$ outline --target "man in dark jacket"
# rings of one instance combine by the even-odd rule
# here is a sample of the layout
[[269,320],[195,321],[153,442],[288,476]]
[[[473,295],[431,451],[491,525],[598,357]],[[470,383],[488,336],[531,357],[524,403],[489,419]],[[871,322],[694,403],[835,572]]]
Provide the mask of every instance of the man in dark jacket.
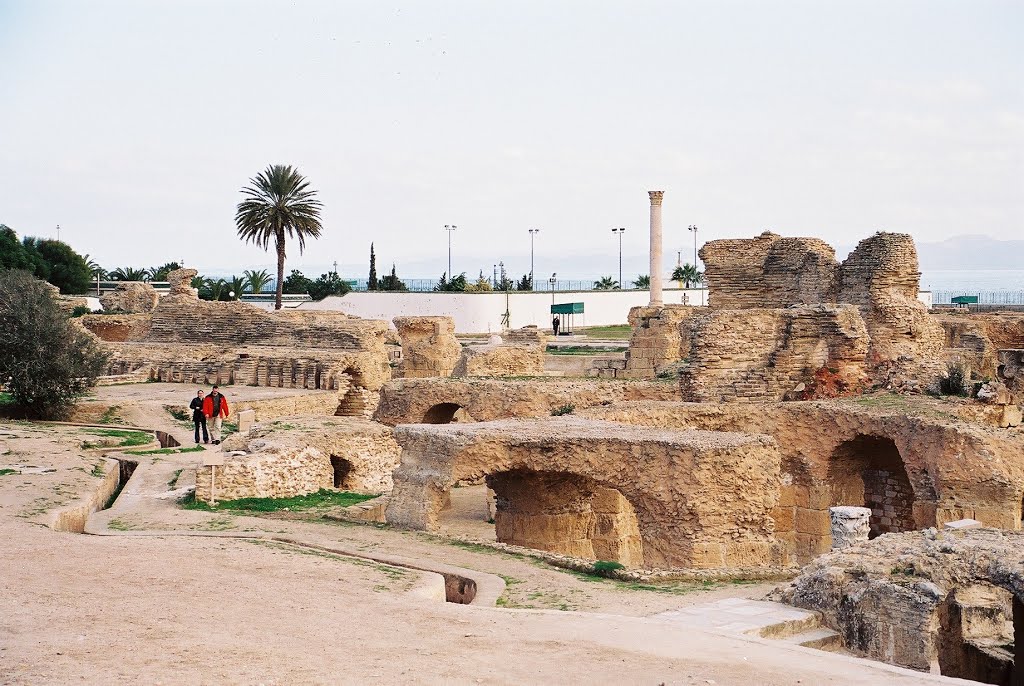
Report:
[[192,417],[195,427],[195,443],[200,444],[200,427],[202,428],[203,440],[204,443],[209,443],[209,437],[207,428],[206,417],[203,411],[204,394],[202,390],[198,390],[196,398],[191,401],[190,408],[192,411]]

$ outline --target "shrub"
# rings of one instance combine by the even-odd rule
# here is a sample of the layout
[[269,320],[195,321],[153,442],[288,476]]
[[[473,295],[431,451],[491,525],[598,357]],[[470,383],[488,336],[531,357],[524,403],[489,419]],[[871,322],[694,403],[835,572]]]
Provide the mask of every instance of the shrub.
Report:
[[970,393],[969,374],[966,366],[962,360],[955,360],[947,363],[946,375],[940,378],[939,383],[940,392],[944,395],[968,396]]
[[76,318],[91,313],[91,309],[89,307],[80,305],[73,308],[71,315],[72,318]]
[[94,385],[97,377],[105,367],[108,357],[94,337],[73,324],[58,304],[50,288],[23,270],[0,271],[0,379],[12,397],[15,410],[30,418],[51,419],[65,416],[76,399]]
[[608,577],[613,576],[613,572],[626,568],[621,563],[614,561],[599,560],[594,563],[592,567],[594,575]]
[[574,404],[566,404],[552,410],[551,412],[551,416],[561,416],[574,413],[575,408]]

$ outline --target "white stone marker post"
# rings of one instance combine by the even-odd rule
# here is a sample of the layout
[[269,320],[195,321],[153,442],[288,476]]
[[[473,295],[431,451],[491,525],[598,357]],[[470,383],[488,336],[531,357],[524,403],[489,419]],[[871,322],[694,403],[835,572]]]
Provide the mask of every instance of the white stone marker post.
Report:
[[[650,202],[650,249],[649,253],[650,261],[649,269],[650,289],[650,307],[661,307],[663,303],[663,297],[661,271],[662,253],[662,204],[664,191],[648,191]],[[620,288],[624,288],[624,284],[620,284]]]
[[871,509],[864,507],[846,506],[830,507],[832,546],[833,550],[843,549],[868,540],[870,529],[870,521]]

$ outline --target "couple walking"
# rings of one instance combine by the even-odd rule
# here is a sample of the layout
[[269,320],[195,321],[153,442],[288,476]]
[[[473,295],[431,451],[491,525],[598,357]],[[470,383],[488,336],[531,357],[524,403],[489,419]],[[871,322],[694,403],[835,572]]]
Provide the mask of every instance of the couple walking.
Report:
[[[214,444],[220,444],[222,423],[223,419],[229,416],[229,410],[226,398],[219,393],[218,386],[214,385],[209,395],[204,396],[203,390],[197,391],[197,397],[192,400],[190,407],[193,413],[193,420],[195,427],[195,443],[200,444],[200,428],[202,428],[203,442],[208,444],[212,435]],[[207,425],[208,419],[210,424],[208,434]]]

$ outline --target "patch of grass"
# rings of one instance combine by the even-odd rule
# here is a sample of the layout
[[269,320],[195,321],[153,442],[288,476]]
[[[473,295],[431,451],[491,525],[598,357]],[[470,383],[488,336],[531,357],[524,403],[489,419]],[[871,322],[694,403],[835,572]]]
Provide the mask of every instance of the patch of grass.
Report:
[[2,468],[4,469],[0,469],[0,476],[2,476],[19,473],[18,472],[18,470],[7,468]]
[[546,349],[546,354],[559,355],[568,355],[587,356],[600,355],[612,353],[619,353],[627,351],[629,347],[621,346],[560,346],[548,345]]
[[184,509],[208,511],[221,511],[226,510],[252,512],[274,512],[283,510],[296,511],[333,507],[347,507],[378,497],[374,495],[370,495],[322,489],[316,493],[288,498],[247,498],[221,501],[215,506],[196,500],[193,492],[181,502]]
[[15,403],[13,395],[7,392],[0,392],[0,406],[9,405],[14,405]]
[[627,340],[631,337],[632,331],[631,327],[627,324],[622,325],[600,326],[581,328],[576,328],[574,332],[594,338],[617,340]]
[[127,531],[136,529],[136,526],[120,518],[114,518],[108,522],[107,527],[112,530],[119,531]]
[[98,442],[86,441],[82,443],[82,448],[86,449],[100,447],[127,447],[143,445],[154,442],[154,438],[151,434],[141,431],[113,429],[87,428],[81,430],[85,433],[110,439],[119,439],[119,441],[113,445],[107,445],[108,442]]
[[598,560],[593,565],[593,569],[594,573],[600,576],[606,576],[615,571],[626,568],[621,563],[614,561]]
[[93,477],[102,477],[106,474],[103,463],[97,463],[90,472]]
[[161,455],[182,453],[199,452],[204,450],[204,447],[199,445],[188,447],[183,447],[165,448],[146,450],[124,451],[125,454],[136,455]]
[[126,421],[124,419],[120,414],[121,406],[115,405],[110,407],[106,410],[98,421],[101,424],[122,424]]
[[168,482],[168,487],[172,490],[175,488],[178,481],[183,470],[179,469],[174,472],[172,478]]
[[165,405],[164,408],[174,419],[190,424],[192,423],[191,414],[189,411],[177,406]]

